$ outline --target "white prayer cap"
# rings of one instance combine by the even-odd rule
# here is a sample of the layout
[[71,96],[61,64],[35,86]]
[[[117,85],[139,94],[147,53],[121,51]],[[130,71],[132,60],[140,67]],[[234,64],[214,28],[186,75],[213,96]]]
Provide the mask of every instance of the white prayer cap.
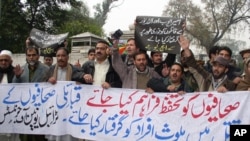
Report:
[[8,55],[12,60],[12,52],[8,50],[2,50],[0,54],[1,55]]

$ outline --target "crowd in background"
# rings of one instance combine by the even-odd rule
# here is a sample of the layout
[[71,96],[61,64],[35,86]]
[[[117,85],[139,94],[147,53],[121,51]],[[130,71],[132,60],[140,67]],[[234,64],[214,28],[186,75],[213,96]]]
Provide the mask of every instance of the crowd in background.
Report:
[[[44,62],[39,62],[39,49],[27,41],[26,53],[26,63],[13,66],[12,53],[8,50],[2,50],[0,54],[0,80],[1,84],[6,83],[49,82],[55,85],[57,81],[74,81],[78,84],[98,85],[105,89],[113,87],[118,88],[143,89],[150,94],[156,92],[175,92],[183,95],[190,92],[216,91],[222,93],[229,91],[241,91],[250,90],[250,49],[240,51],[240,53],[243,59],[244,69],[243,71],[232,63],[232,50],[226,46],[215,46],[211,48],[208,55],[209,59],[204,65],[195,59],[192,51],[189,47],[189,40],[181,35],[179,41],[181,48],[180,58],[176,58],[177,54],[169,54],[163,61],[163,53],[152,51],[149,56],[146,51],[137,46],[134,38],[127,39],[126,54],[120,54],[118,44],[119,40],[113,40],[112,48],[107,41],[101,40],[97,43],[95,48],[88,51],[88,60],[82,64],[76,62],[73,64],[69,62],[69,50],[64,46],[60,46],[56,48],[55,55],[56,61],[53,65],[53,56],[47,55],[43,56]],[[58,136],[48,135],[0,134],[0,140],[25,141],[43,141],[47,140],[52,141],[76,141],[84,139],[78,139],[69,135]],[[178,63],[176,60],[180,60]]]

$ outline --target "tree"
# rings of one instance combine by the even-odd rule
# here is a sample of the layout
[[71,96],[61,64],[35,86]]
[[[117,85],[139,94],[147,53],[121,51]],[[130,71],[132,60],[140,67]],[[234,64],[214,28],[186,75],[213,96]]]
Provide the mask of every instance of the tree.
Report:
[[108,14],[111,10],[111,9],[116,7],[119,5],[113,5],[113,1],[114,2],[119,0],[105,0],[101,3],[103,4],[98,4],[94,6],[94,8],[96,11],[94,14],[94,20],[95,18],[97,22],[101,27],[105,24]]
[[22,50],[25,45],[25,38],[27,38],[27,34],[28,28],[27,23],[21,11],[21,10],[23,7],[23,6],[19,1],[13,0],[10,0],[6,1],[2,1],[0,25],[0,43],[1,49],[8,49],[12,51],[13,52],[18,52]]
[[18,52],[23,52],[25,47],[25,41],[28,36],[30,31],[34,27],[47,32],[52,33],[57,33],[56,29],[63,24],[64,20],[64,16],[67,11],[66,8],[63,8],[62,5],[76,7],[80,5],[78,1],[74,0],[42,0],[44,1],[36,0],[9,0],[3,2],[1,6],[0,33],[0,45],[2,49],[8,49],[15,53]]
[[42,0],[44,1],[38,0],[26,0],[23,4],[24,6],[22,11],[24,14],[27,22],[31,30],[34,26],[35,27],[41,30],[49,32],[56,32],[55,29],[59,26],[60,26],[64,18],[67,11],[67,8],[65,7],[76,7],[81,6],[82,3],[76,0]]
[[218,41],[222,39],[226,32],[232,30],[232,27],[240,23],[250,24],[249,22],[250,16],[249,14],[250,10],[249,4],[249,0],[201,0],[201,3],[199,7],[190,0],[170,0],[163,13],[164,16],[168,16],[180,18],[185,18],[187,21],[187,33],[197,40],[201,46],[205,47],[207,51],[213,46],[218,43]]

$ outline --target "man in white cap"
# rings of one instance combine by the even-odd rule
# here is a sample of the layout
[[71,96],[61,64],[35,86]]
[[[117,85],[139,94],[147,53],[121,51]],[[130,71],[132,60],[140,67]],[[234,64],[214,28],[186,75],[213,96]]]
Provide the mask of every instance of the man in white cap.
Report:
[[1,85],[3,83],[11,83],[14,75],[13,69],[15,68],[12,65],[12,53],[8,50],[2,50],[0,54],[0,81]]
[[[12,55],[11,51],[7,50],[2,50],[0,53],[0,83],[3,84],[12,83],[12,81],[14,74],[14,67],[12,65],[13,60],[12,59]],[[18,134],[0,134],[0,140],[3,141],[20,141],[19,136]]]

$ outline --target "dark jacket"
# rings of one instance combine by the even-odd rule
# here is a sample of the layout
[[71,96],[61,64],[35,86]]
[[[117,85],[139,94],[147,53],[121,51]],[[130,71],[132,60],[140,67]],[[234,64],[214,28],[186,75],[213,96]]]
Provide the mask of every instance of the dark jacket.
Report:
[[[212,76],[213,78],[212,73],[210,73],[207,71],[202,67],[197,64],[193,54],[192,55],[186,58],[185,63],[190,67],[194,69],[190,69],[190,71],[193,75],[199,86],[199,91],[215,91],[215,89],[213,87]],[[236,85],[231,81],[227,78],[220,84],[220,86],[224,86],[226,88],[230,91],[234,91],[236,87]]]
[[7,75],[8,83],[12,83],[12,80],[14,76],[14,70],[13,72],[14,68],[13,66],[9,66],[7,69],[4,69],[0,68],[0,81],[1,83],[4,73],[8,74]]
[[[122,86],[122,81],[121,81],[119,76],[113,68],[111,61],[111,59],[109,56],[108,60],[110,64],[110,66],[106,75],[105,83],[106,82],[107,82],[112,86],[110,87],[121,88]],[[93,77],[94,75],[95,70],[94,61],[91,60],[86,62],[82,65],[82,69],[85,74],[91,74]]]
[[167,66],[168,67],[172,66],[176,59],[176,54],[168,54],[164,61],[162,61],[162,62],[159,66],[155,67],[154,66],[154,65],[151,60],[149,61],[148,66],[154,68],[155,71],[161,76],[162,76],[162,72],[163,66],[165,63]]
[[[154,90],[154,92],[169,92],[171,91],[167,90],[167,87],[172,84],[170,83],[169,78],[162,79],[154,78],[153,78],[149,80],[147,84],[147,86]],[[193,92],[193,89],[186,83],[184,79],[181,80],[181,85],[174,91],[173,92],[185,91],[186,92]]]
[[[69,64],[71,67],[72,68],[71,81],[76,81],[81,83],[85,83],[85,80],[83,78],[84,73],[79,69],[71,64]],[[56,65],[52,65],[49,70],[49,77],[48,78],[52,77],[54,72],[55,68]]]

